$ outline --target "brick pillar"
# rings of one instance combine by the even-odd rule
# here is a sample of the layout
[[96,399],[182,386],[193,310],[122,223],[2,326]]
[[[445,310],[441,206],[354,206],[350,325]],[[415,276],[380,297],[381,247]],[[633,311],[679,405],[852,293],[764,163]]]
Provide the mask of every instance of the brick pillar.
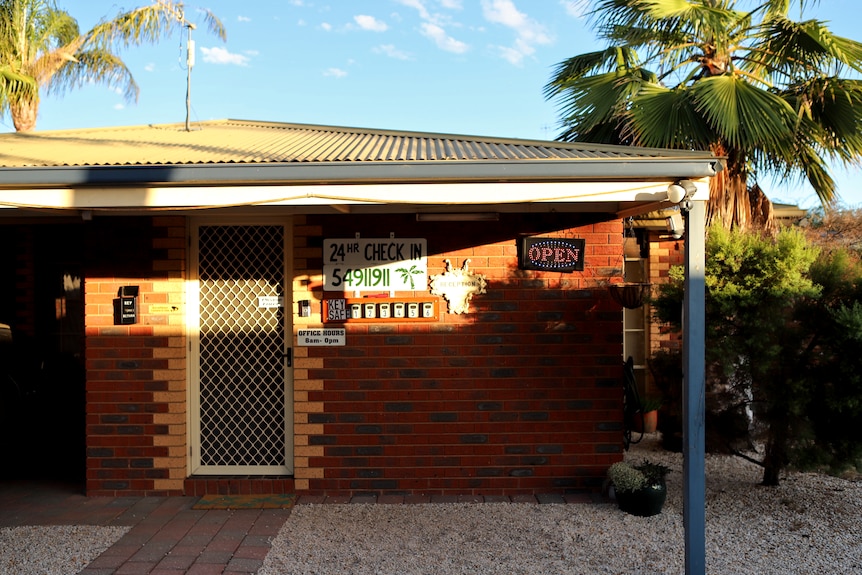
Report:
[[[114,219],[94,220],[91,239],[100,256],[88,271],[85,287],[87,348],[86,353],[87,385],[87,493],[94,496],[139,495],[181,495],[186,472],[187,346],[183,324],[186,250],[185,217],[159,217],[151,219]],[[119,287],[133,284],[139,288],[137,324],[114,325],[114,303]],[[112,237],[112,242],[104,242],[104,237]]]
[[[294,349],[294,467],[295,488],[300,491],[309,490],[309,480],[323,477],[323,469],[310,466],[310,458],[321,458],[324,454],[323,446],[310,444],[309,437],[322,434],[324,429],[321,417],[323,402],[310,400],[310,395],[323,390],[324,380],[309,378],[309,370],[322,368],[324,359],[320,357],[309,357],[309,347],[296,347],[293,341]],[[306,216],[296,216],[294,222],[293,286],[293,310],[297,309],[298,301],[309,300],[313,306],[311,318],[302,318],[294,314],[294,331],[313,323],[317,326],[320,317],[319,300],[311,291],[321,289],[322,281],[320,266],[322,248],[310,245],[309,238],[321,237],[322,227],[308,224]]]

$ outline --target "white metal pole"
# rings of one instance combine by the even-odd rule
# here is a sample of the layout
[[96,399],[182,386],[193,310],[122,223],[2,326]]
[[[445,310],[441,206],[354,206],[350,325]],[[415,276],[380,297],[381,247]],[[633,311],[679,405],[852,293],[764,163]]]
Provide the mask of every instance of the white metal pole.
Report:
[[186,104],[185,131],[190,131],[190,108],[191,78],[192,69],[194,65],[194,43],[192,39],[192,30],[194,29],[194,25],[190,23],[185,23],[187,30],[187,81]]
[[683,435],[684,499],[685,575],[705,575],[705,380],[705,201],[689,201],[684,204],[685,228],[685,284],[683,308],[683,404],[684,414]]

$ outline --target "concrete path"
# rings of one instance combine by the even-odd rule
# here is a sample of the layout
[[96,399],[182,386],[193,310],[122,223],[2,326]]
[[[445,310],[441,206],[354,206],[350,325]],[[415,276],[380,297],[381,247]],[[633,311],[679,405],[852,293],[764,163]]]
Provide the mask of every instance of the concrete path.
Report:
[[177,575],[252,574],[257,572],[270,548],[270,543],[291,513],[282,509],[196,510],[192,508],[198,497],[147,497],[89,498],[68,485],[28,482],[0,483],[0,527],[26,525],[79,525],[128,526],[131,530],[81,571],[81,575]]

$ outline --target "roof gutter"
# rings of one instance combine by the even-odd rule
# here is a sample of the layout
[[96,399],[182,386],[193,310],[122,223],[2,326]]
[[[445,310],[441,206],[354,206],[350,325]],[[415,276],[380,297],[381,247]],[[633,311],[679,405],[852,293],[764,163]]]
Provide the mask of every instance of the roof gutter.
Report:
[[678,179],[696,179],[713,176],[723,169],[722,159],[704,155],[696,158],[642,158],[515,161],[361,162],[251,164],[135,165],[113,166],[52,166],[0,168],[0,188],[39,188],[54,187],[174,185],[181,186],[300,184],[354,183],[359,184],[381,183],[460,182],[598,181],[607,180],[626,181],[630,180],[667,181]]

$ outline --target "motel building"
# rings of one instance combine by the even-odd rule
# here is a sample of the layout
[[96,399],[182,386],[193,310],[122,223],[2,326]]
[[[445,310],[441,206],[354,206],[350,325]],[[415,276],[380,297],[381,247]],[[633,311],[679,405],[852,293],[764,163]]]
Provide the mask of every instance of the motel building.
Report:
[[155,125],[0,135],[0,353],[3,357],[2,433],[3,477],[79,480],[89,496],[297,493],[313,495],[392,494],[527,494],[599,490],[608,466],[623,457],[622,358],[649,352],[649,330],[610,296],[608,286],[626,281],[629,262],[642,267],[648,242],[627,253],[627,222],[646,214],[677,210],[681,201],[702,217],[709,179],[723,166],[711,153],[222,119],[192,125]]

